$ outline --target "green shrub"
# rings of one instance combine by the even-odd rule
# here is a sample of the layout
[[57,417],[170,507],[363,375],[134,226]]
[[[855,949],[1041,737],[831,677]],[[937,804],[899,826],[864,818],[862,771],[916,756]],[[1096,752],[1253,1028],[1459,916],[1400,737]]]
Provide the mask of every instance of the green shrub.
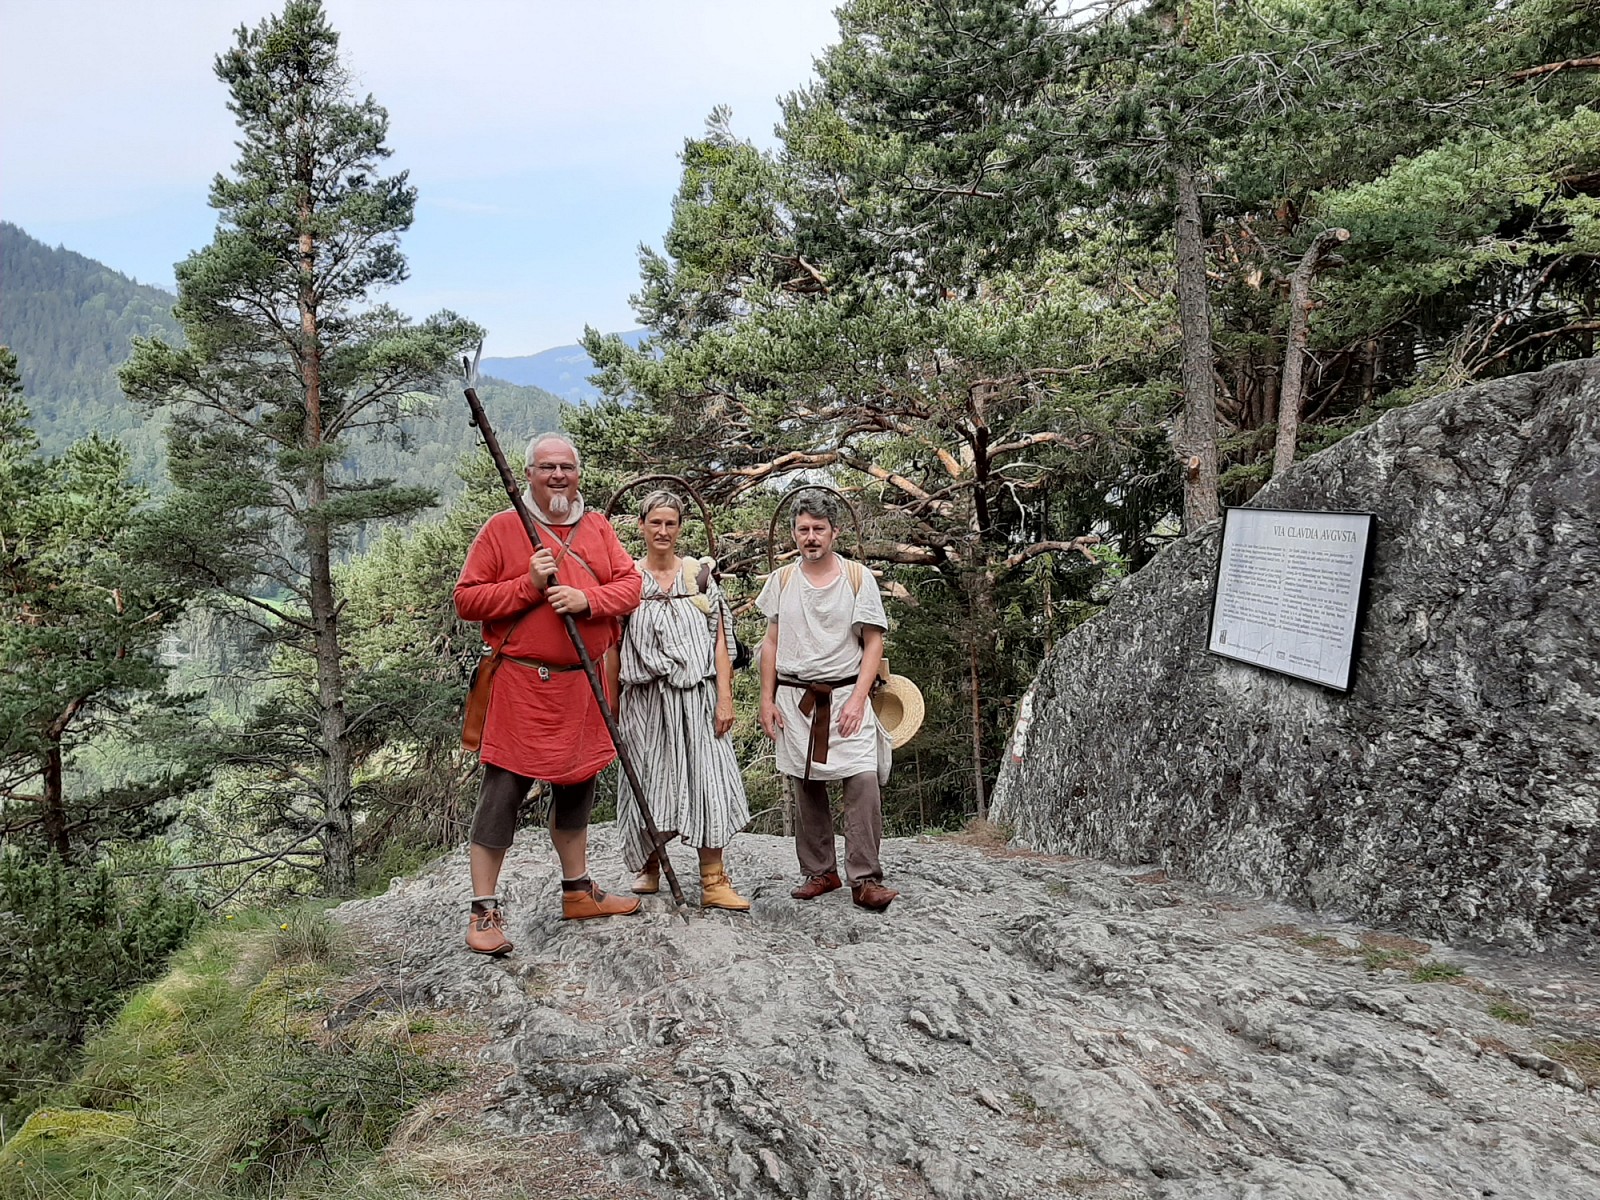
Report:
[[193,928],[199,909],[191,897],[173,890],[158,876],[146,881],[117,879],[106,864],[82,867],[64,865],[57,857],[33,864],[10,852],[0,854],[0,1135],[13,1131],[56,1083],[70,1073],[85,1035],[116,1012],[130,989],[155,976]]

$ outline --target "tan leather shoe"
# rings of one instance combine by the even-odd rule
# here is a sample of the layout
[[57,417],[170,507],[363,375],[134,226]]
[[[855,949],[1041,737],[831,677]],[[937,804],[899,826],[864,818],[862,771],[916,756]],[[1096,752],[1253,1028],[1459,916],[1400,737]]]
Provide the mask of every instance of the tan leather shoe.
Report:
[[465,943],[472,952],[494,956],[504,955],[512,951],[514,945],[505,935],[503,914],[497,906],[471,915]]
[[830,891],[839,889],[843,884],[836,871],[831,871],[824,874],[809,877],[806,882],[791,890],[791,897],[800,900],[812,900]]
[[636,875],[631,887],[632,893],[640,895],[653,895],[659,892],[660,868],[652,863]]
[[563,920],[577,920],[636,913],[642,903],[636,898],[626,898],[607,894],[590,880],[586,889],[570,891],[563,889],[562,896]]
[[744,912],[751,908],[751,902],[737,893],[733,887],[724,867],[701,867],[702,907]]
[[884,911],[898,895],[897,891],[884,886],[880,881],[868,880],[861,883],[852,885],[852,900],[856,906],[875,911]]

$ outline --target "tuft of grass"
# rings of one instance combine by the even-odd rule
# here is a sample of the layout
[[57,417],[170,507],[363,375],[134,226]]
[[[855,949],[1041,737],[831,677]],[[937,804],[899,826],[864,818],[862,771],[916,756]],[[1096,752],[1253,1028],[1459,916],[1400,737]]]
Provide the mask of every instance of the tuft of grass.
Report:
[[1411,981],[1421,983],[1442,981],[1455,979],[1464,975],[1463,969],[1454,964],[1430,960],[1415,967],[1410,974]]
[[1411,955],[1403,951],[1373,946],[1366,946],[1360,952],[1363,964],[1369,971],[1377,971],[1392,968],[1411,968],[1415,962]]
[[1348,944],[1352,939],[1342,939],[1323,932],[1308,932],[1293,924],[1279,924],[1262,928],[1258,932],[1263,935],[1287,940],[1300,947],[1334,960],[1358,958],[1366,969],[1374,972],[1389,969],[1409,970],[1419,982],[1459,975],[1460,971],[1443,964],[1419,964],[1418,958],[1432,950],[1428,944],[1402,935],[1368,931],[1358,935],[1358,945]]
[[1055,1116],[1040,1107],[1035,1097],[1030,1093],[1019,1091],[1013,1091],[1009,1093],[1009,1098],[1015,1106],[1018,1112],[1030,1120],[1043,1121],[1055,1121]]
[[936,834],[947,840],[960,844],[993,849],[1005,849],[1013,832],[1008,825],[992,822],[983,818],[973,817],[967,821],[959,831]]
[[274,936],[273,951],[275,959],[280,965],[291,963],[333,965],[342,946],[339,932],[320,907],[304,906],[291,911],[279,924]]
[[1496,1019],[1509,1024],[1524,1026],[1531,1024],[1533,1017],[1532,1011],[1509,1001],[1497,1001],[1490,1002],[1487,1009],[1488,1013]]
[[1600,1088],[1600,1039],[1546,1039],[1537,1044],[1541,1052],[1572,1069],[1583,1081],[1589,1089]]

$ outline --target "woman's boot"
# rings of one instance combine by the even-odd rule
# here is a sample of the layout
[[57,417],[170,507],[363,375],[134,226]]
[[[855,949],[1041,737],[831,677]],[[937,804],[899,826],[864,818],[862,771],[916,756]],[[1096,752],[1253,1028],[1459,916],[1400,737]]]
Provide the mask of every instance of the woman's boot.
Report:
[[744,912],[751,908],[751,902],[738,894],[734,889],[723,864],[719,862],[701,864],[702,907]]
[[646,861],[643,868],[635,877],[631,887],[632,893],[640,895],[653,895],[658,893],[659,889],[660,864],[657,857],[653,856]]

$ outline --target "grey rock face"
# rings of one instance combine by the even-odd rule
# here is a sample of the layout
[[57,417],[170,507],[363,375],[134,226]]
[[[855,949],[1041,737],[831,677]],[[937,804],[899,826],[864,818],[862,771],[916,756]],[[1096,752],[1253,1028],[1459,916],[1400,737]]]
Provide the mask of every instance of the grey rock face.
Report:
[[[802,905],[786,895],[798,878],[788,841],[744,835],[730,851],[730,867],[754,912],[674,915],[660,896],[640,916],[562,923],[553,854],[536,833],[512,849],[505,878],[514,955],[500,961],[471,956],[461,943],[469,892],[464,850],[375,899],[343,905],[334,914],[383,949],[382,983],[349,1003],[436,1006],[468,1014],[496,1035],[485,1056],[508,1071],[484,1121],[505,1134],[577,1133],[604,1155],[621,1191],[673,1197],[863,1200],[1081,1197],[1195,1200],[1499,1197],[1504,1200],[1600,1195],[1600,1102],[1562,1061],[1562,1045],[1596,1034],[1600,973],[1488,952],[1448,955],[1468,979],[1420,984],[1393,963],[1396,945],[1423,961],[1427,947],[1308,917],[1271,902],[1240,902],[1098,864],[934,841],[890,840],[883,849],[889,880],[903,894],[884,915],[854,909],[845,890]],[[596,825],[590,854],[604,883],[621,877],[614,829]],[[1488,1011],[1496,997],[1519,1022],[1511,1025]]]
[[1205,648],[1220,529],[1212,526],[1172,546],[1123,586],[1106,609],[1060,642],[1040,671],[1024,754],[1006,765],[996,790],[995,813],[1025,846],[1163,867],[1206,884],[1258,892],[1392,926],[1531,948],[1588,946],[1600,928],[1600,361],[1589,360],[1463,390],[1400,410],[1295,467],[1261,492],[1255,506],[1376,512],[1377,548],[1355,686],[1348,696],[1211,655]]

